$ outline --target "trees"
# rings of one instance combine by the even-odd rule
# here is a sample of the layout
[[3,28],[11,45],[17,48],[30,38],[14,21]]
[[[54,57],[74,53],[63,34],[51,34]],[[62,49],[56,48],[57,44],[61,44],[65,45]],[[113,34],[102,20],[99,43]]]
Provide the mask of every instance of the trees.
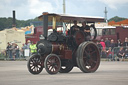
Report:
[[[7,28],[11,28],[12,26],[12,24],[13,20],[12,22],[13,18],[9,17],[9,18],[2,17],[4,18],[0,18],[0,30],[6,29]],[[30,22],[34,21],[38,21],[38,20],[37,16],[35,19],[31,19],[24,21],[26,20],[16,20],[16,27],[18,28],[28,26],[30,25]]]
[[[12,26],[12,18],[11,17],[7,18],[3,17],[5,18],[0,18],[0,30],[6,29],[7,28],[11,28]],[[37,21],[39,21],[37,17],[35,19],[23,20],[16,20],[16,27],[18,28],[25,27],[30,25],[30,22]],[[123,18],[116,16],[108,20],[109,22],[112,21],[118,22],[126,19],[127,18]]]
[[108,20],[109,22],[112,21],[118,22],[124,20],[128,18],[124,18],[116,16]]

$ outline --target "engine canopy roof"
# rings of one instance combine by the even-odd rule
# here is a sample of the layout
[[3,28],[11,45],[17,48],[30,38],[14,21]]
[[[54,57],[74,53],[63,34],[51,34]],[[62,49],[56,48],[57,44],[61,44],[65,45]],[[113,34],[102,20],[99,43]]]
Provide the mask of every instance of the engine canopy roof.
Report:
[[56,22],[64,22],[71,23],[75,20],[81,22],[86,21],[84,22],[91,23],[99,22],[103,22],[106,20],[102,17],[98,17],[86,16],[72,15],[66,14],[62,14],[50,13],[45,13],[47,12],[44,13],[38,17],[40,20],[43,20],[43,15],[48,15],[48,21],[52,21],[54,16],[56,18]]

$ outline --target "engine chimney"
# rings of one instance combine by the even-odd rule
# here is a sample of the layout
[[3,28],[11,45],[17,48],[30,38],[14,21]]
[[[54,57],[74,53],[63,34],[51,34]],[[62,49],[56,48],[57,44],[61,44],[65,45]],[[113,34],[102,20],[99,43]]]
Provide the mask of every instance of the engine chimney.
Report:
[[16,27],[16,23],[15,16],[15,10],[13,10],[13,22],[12,27]]

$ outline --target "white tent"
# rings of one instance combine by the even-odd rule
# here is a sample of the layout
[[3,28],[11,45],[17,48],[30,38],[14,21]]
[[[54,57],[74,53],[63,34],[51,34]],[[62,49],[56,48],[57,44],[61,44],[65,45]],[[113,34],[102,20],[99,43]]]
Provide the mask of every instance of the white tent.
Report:
[[14,42],[15,43],[21,48],[23,43],[25,43],[25,35],[24,31],[20,30],[18,30],[11,28],[13,29],[6,29],[2,31],[0,31],[0,49],[6,49],[8,41],[9,42]]

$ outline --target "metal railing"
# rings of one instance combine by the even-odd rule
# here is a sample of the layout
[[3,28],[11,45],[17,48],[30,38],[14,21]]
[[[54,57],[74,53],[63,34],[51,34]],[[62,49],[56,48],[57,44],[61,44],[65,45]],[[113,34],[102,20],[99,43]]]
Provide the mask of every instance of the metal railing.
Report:
[[[21,50],[14,51],[16,52],[14,54],[12,51],[8,51],[4,49],[0,49],[0,60],[27,60],[30,56],[32,54],[29,49]],[[121,48],[123,48],[123,50],[125,54],[122,58],[124,59],[128,59],[128,47],[114,47],[115,48],[105,47],[107,48],[102,49],[104,48],[99,48],[100,50],[101,55],[101,59],[105,59],[111,61],[117,61],[120,57],[119,58],[118,53],[120,49]]]
[[[128,47],[116,47],[113,48],[109,47],[105,47],[107,48],[102,49],[104,48],[99,48],[101,52],[101,58],[103,58],[110,61],[119,61],[121,59],[128,59]],[[125,55],[122,56],[119,56],[119,53],[121,48],[122,48],[122,49],[121,53]]]
[[1,49],[0,52],[0,60],[24,60],[28,59],[28,58],[31,54],[30,50],[29,49],[21,50],[17,50],[13,52],[12,50],[7,50]]

